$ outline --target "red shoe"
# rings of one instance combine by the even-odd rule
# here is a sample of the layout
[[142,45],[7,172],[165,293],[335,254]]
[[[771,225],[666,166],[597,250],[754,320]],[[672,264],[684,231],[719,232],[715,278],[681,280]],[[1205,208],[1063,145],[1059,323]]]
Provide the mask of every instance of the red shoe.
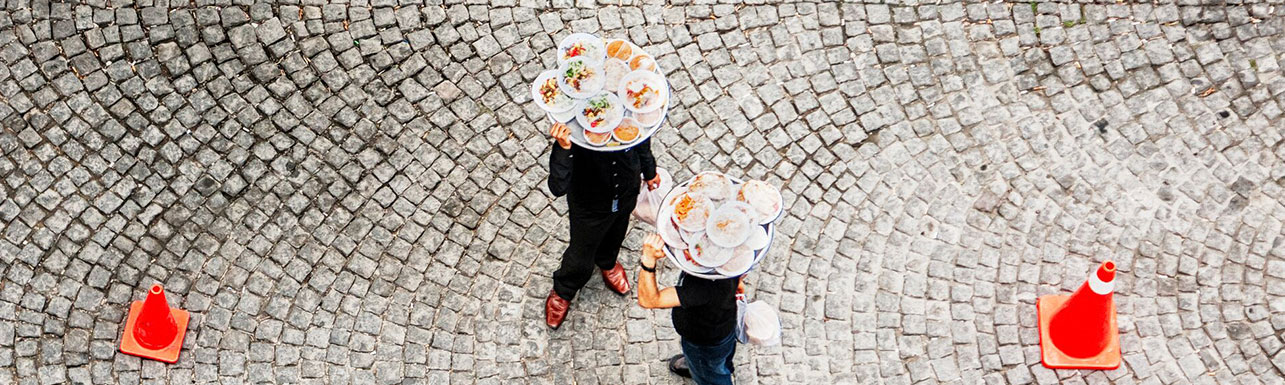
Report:
[[565,319],[569,311],[570,302],[559,296],[556,292],[551,290],[545,304],[546,324],[553,329],[558,329]]
[[608,270],[602,270],[602,275],[606,286],[618,294],[625,295],[630,291],[630,285],[626,274],[622,266],[617,262],[614,267]]

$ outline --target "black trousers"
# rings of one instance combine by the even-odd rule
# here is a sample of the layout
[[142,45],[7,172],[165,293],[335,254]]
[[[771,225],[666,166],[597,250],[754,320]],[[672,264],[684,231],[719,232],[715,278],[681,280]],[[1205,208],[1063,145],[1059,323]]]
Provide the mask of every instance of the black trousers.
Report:
[[586,284],[593,275],[595,267],[604,270],[609,270],[615,266],[620,248],[628,229],[632,212],[637,202],[637,195],[619,198],[616,212],[611,212],[609,206],[604,209],[575,203],[569,200],[570,242],[562,257],[560,268],[553,273],[554,291],[561,297],[567,300],[572,300],[580,289]]

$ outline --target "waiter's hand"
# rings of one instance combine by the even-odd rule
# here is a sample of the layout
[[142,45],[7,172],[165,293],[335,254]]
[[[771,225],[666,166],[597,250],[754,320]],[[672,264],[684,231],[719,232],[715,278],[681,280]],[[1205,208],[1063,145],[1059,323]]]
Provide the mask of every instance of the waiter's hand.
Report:
[[567,150],[571,149],[571,143],[569,139],[570,133],[570,129],[563,123],[559,122],[554,124],[550,131],[550,136],[554,138],[557,144],[564,149]]
[[650,180],[646,181],[649,190],[654,190],[659,187],[659,186],[661,182],[661,177],[658,173],[655,177]]
[[656,267],[659,259],[663,257],[662,249],[664,242],[658,233],[651,233],[643,241],[641,261],[640,262],[645,266],[652,268]]

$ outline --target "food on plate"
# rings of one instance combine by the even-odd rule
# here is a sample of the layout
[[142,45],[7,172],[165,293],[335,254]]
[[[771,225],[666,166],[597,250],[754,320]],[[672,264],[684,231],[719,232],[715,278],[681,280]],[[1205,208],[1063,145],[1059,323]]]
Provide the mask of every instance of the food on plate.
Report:
[[737,195],[737,200],[749,204],[756,212],[755,216],[761,224],[765,224],[775,220],[782,208],[782,198],[779,189],[765,182],[757,180],[750,180],[741,185]]
[[695,177],[688,187],[690,193],[702,195],[712,200],[720,200],[728,198],[732,195],[733,188],[732,183],[726,176],[721,173],[715,172],[702,172]]
[[577,33],[568,36],[561,41],[559,45],[559,62],[565,62],[577,58],[586,60],[591,64],[600,64],[605,56],[605,47],[602,40],[596,36],[589,34]]
[[540,87],[541,101],[547,105],[553,104],[554,101],[560,98],[564,99],[568,99],[558,88],[556,78],[547,78]]
[[654,87],[648,79],[641,77],[636,77],[626,81],[622,86],[625,101],[631,105],[633,110],[650,110],[655,108],[664,100],[660,90]]
[[604,67],[605,85],[604,89],[614,93],[618,91],[620,86],[620,81],[631,71],[629,67],[625,62],[614,58],[605,60]]
[[[539,90],[542,103],[552,109],[569,104],[574,101],[559,89],[556,77],[549,77],[541,84]],[[561,109],[561,111],[566,109]]]
[[641,54],[633,57],[630,61],[631,68],[635,70],[639,70],[656,71],[657,65],[655,61],[652,57],[645,54]]
[[723,247],[713,244],[708,236],[702,238],[691,245],[689,254],[693,261],[699,265],[709,267],[714,267],[722,265],[732,258],[732,249]]
[[636,113],[633,117],[639,124],[645,127],[649,127],[654,126],[659,123],[663,117],[663,108],[645,113]]
[[558,85],[559,71],[555,70],[542,72],[532,83],[532,98],[540,108],[552,114],[563,113],[574,109],[576,102],[572,97],[568,95]]
[[[704,232],[690,232],[685,230],[679,229],[680,236],[684,243],[689,244],[695,243],[695,242],[704,237]],[[670,222],[673,223],[677,226],[676,222]]]
[[755,254],[754,250],[744,246],[739,246],[731,251],[731,258],[724,263],[716,268],[716,272],[722,275],[730,277],[739,276],[747,272],[753,265]]
[[689,270],[700,273],[706,273],[714,271],[716,268],[703,266],[697,263],[693,258],[691,254],[691,248],[682,250],[682,255],[680,263],[685,270]]
[[628,144],[639,138],[641,131],[640,127],[634,119],[630,118],[624,118],[621,122],[612,132],[612,134],[616,140],[624,144]]
[[611,136],[611,132],[602,133],[598,133],[587,130],[583,132],[586,139],[590,144],[600,146],[607,144],[610,140]]
[[588,99],[581,113],[588,124],[588,128],[600,130],[612,120],[612,110],[617,108],[607,93]]
[[753,250],[759,250],[767,247],[771,240],[765,228],[761,226],[751,226],[748,237],[742,245]]
[[573,60],[568,63],[563,74],[564,84],[568,86],[576,92],[582,93],[593,92],[595,88],[601,87],[602,79],[595,68],[591,67],[584,60]]
[[628,109],[635,113],[645,113],[654,111],[664,106],[669,91],[663,77],[654,72],[642,70],[635,70],[624,77],[620,82],[618,95]]
[[688,192],[683,194],[676,200],[674,205],[673,220],[681,229],[692,232],[695,232],[703,230],[712,210],[712,202],[706,197]]
[[[658,231],[665,243],[671,247],[678,249],[687,249],[689,245],[682,234],[683,232],[677,228],[676,224],[671,220],[658,221],[657,225]],[[672,208],[668,207],[663,207],[659,213],[658,218],[670,218],[672,215]]]
[[706,234],[710,241],[719,247],[729,248],[741,245],[749,235],[752,226],[751,219],[744,211],[738,208],[735,201],[721,206],[709,217],[706,228]]
[[606,45],[607,55],[609,57],[616,58],[622,60],[628,60],[633,54],[633,48],[631,43],[621,39],[615,39],[617,40],[612,40]]
[[577,42],[563,51],[563,59],[568,59],[581,56],[585,54],[590,49],[583,43]]
[[664,206],[671,207],[675,206],[677,201],[687,192],[687,188],[684,186],[675,186],[666,197],[669,198],[664,202]]

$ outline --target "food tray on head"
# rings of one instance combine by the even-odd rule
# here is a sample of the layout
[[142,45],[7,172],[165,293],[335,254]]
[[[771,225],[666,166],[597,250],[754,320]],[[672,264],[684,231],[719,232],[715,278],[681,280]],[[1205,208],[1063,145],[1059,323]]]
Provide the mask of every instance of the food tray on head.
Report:
[[[631,106],[620,105],[625,111],[622,119],[614,121],[606,132],[611,133],[619,128],[624,131],[608,137],[604,143],[595,143],[586,137],[586,131],[579,118],[582,113],[580,101],[586,98],[575,98],[577,107],[566,111],[551,111],[538,100],[536,102],[547,114],[551,122],[561,122],[568,126],[572,143],[591,150],[607,152],[627,150],[649,139],[665,124],[673,99],[672,89],[664,72],[651,55],[629,41],[621,39],[604,39],[588,34],[573,34],[563,39],[556,52],[560,68],[571,59],[563,59],[565,47],[578,43],[591,49],[585,64],[595,65],[594,69],[604,76],[620,76],[620,79],[605,79],[602,91],[622,95],[626,77],[640,70],[653,72],[656,76],[646,76],[635,73],[632,78],[651,78],[654,89],[662,95],[663,102],[645,105],[641,108],[626,108]],[[603,60],[591,60],[597,57],[598,42],[604,44]],[[633,140],[625,141],[618,138],[630,136],[635,127],[638,131]],[[624,123],[636,123],[630,127],[620,128]],[[537,89],[533,85],[533,96],[538,96]],[[631,102],[617,97],[621,103]],[[597,42],[592,41],[585,36],[596,38]],[[559,85],[565,82],[559,78]]]
[[[732,253],[731,260],[736,262],[727,261],[725,265],[713,268],[699,265],[694,259],[689,260],[690,250],[698,242],[688,242],[680,239],[681,235],[696,234],[697,239],[703,239],[708,235],[703,233],[688,233],[674,225],[672,217],[674,211],[673,204],[677,197],[688,192],[688,186],[697,178],[693,177],[674,187],[664,198],[658,210],[657,226],[666,242],[663,250],[667,258],[687,274],[707,279],[723,279],[737,277],[746,273],[758,265],[771,249],[771,242],[775,235],[775,224],[772,220],[765,223],[751,223],[754,232],[762,232],[750,237],[742,245],[717,251]],[[738,253],[750,252],[747,245],[753,243],[757,245],[761,244],[762,248],[753,251],[752,259],[748,264],[737,260]],[[734,187],[738,188],[746,181],[730,176],[725,177],[733,183]],[[680,243],[689,247],[684,249],[674,247],[674,243]],[[758,238],[766,234],[766,241]],[[659,228],[665,225],[672,228]]]

